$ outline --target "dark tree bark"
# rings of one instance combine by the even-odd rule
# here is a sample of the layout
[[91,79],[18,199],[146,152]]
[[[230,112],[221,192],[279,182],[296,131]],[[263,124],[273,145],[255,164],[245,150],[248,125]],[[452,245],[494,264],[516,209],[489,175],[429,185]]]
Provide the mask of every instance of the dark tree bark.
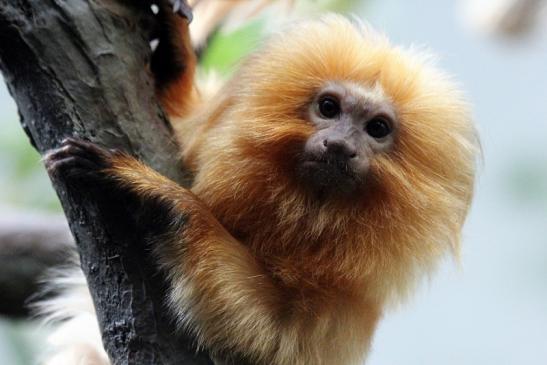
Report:
[[[10,91],[18,106],[22,125],[35,148],[41,153],[58,146],[65,137],[74,135],[86,138],[106,146],[122,149],[137,156],[161,173],[183,184],[189,182],[178,163],[178,149],[172,138],[166,119],[155,98],[152,80],[146,70],[150,55],[148,39],[155,20],[144,1],[86,0],[1,0],[0,5],[0,67]],[[97,198],[84,189],[77,188],[59,178],[53,182],[65,211],[80,254],[82,268],[87,278],[96,308],[106,350],[114,364],[210,364],[208,356],[196,353],[191,338],[176,337],[174,326],[164,307],[165,281],[158,271],[144,244],[142,230],[131,217],[135,206],[118,197]]]

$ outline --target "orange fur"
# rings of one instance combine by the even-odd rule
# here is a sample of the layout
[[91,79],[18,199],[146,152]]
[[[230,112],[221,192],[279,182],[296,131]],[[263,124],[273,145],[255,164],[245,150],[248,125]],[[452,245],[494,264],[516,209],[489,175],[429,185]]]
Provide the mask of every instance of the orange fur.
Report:
[[196,66],[196,58],[191,43],[188,29],[189,25],[188,21],[167,9],[162,13],[165,18],[163,25],[169,29],[164,30],[169,34],[170,39],[163,42],[168,42],[170,47],[176,48],[175,56],[177,59],[170,61],[180,65],[184,69],[175,78],[165,85],[156,89],[158,98],[163,101],[164,110],[172,117],[187,115],[199,101],[199,96],[194,85],[194,78]]
[[[472,197],[478,140],[467,107],[460,93],[446,75],[437,70],[424,55],[392,46],[384,37],[338,16],[331,16],[319,21],[303,23],[273,38],[247,61],[228,84],[229,101],[190,122],[207,126],[190,141],[183,135],[187,158],[196,171],[194,191],[229,231],[245,240],[246,245],[276,273],[290,272],[289,279],[299,286],[302,280],[357,280],[367,282],[368,291],[377,290],[372,296],[382,302],[404,292],[418,274],[428,271],[446,251],[458,251],[460,232]],[[374,159],[372,166],[373,179],[352,202],[336,201],[321,205],[294,181],[293,170],[298,151],[314,128],[302,117],[302,110],[319,87],[330,80],[350,81],[366,86],[381,85],[387,98],[395,105],[401,126],[394,151]]]
[[[121,184],[144,198],[167,204],[170,216],[187,218],[187,223],[163,234],[155,249],[171,281],[170,303],[182,326],[196,335],[200,345],[222,355],[230,354],[257,364],[294,365],[358,365],[365,357],[378,321],[388,303],[405,297],[420,277],[430,272],[444,254],[458,251],[460,234],[472,197],[478,141],[466,104],[454,84],[422,54],[392,46],[383,36],[339,16],[327,16],[320,20],[301,23],[271,38],[264,47],[251,56],[213,100],[200,100],[176,113],[173,123],[184,149],[184,160],[195,171],[195,181],[190,192],[127,156],[117,156],[107,173],[116,177]],[[318,200],[295,177],[294,171],[302,146],[315,129],[304,113],[320,88],[333,80],[369,91],[394,106],[400,126],[392,151],[374,155],[366,183],[350,198]],[[169,112],[176,109],[176,102],[192,91],[185,77],[160,95]]]

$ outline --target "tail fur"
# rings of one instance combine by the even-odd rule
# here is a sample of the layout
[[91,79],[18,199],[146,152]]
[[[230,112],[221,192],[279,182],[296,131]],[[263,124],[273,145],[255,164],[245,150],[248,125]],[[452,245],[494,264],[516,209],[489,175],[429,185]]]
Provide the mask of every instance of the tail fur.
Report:
[[106,365],[110,364],[108,357],[103,347],[99,328],[91,296],[87,286],[86,280],[75,257],[68,266],[52,270],[47,277],[45,291],[54,294],[51,298],[34,304],[35,312],[42,317],[45,322],[56,326],[54,332],[48,337],[47,341],[51,348],[51,354],[46,354],[46,360],[41,363],[45,365]]

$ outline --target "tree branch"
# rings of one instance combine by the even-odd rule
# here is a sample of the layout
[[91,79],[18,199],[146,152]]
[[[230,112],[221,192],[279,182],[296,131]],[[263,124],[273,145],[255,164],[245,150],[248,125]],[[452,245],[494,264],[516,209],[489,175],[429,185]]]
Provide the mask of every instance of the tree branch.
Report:
[[[137,156],[163,174],[181,183],[187,183],[189,179],[178,164],[178,148],[172,140],[170,128],[155,98],[153,83],[146,66],[150,56],[148,36],[154,20],[146,5],[136,1],[46,0],[5,0],[0,3],[0,66],[11,93],[18,105],[22,125],[34,146],[42,153],[58,145],[65,136],[78,135],[107,146],[123,149]],[[136,207],[115,196],[97,200],[84,190],[75,188],[60,179],[53,182],[66,214],[80,253],[82,268],[87,278],[96,308],[106,350],[114,364],[209,364],[209,357],[195,352],[192,339],[174,336],[174,327],[164,308],[165,282],[148,253],[139,229],[130,217]]]
[[71,257],[70,252],[74,251],[74,243],[65,217],[58,215],[53,216],[44,214],[16,212],[0,208],[0,290],[2,297],[0,304],[0,314],[9,316],[20,317],[30,315],[26,302],[39,291],[39,283],[49,268],[67,263]]

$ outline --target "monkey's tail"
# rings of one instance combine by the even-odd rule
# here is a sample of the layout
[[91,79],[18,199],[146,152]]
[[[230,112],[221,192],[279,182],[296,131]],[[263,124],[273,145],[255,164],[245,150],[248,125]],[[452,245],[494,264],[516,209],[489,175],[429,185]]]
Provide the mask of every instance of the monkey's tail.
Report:
[[66,267],[54,269],[47,275],[45,291],[54,294],[48,299],[38,302],[33,305],[36,313],[43,318],[46,323],[55,325],[55,329],[47,338],[51,352],[43,355],[45,359],[39,363],[46,365],[109,365],[110,362],[102,344],[101,336],[91,296],[83,273],[77,263],[76,252],[74,259]]

